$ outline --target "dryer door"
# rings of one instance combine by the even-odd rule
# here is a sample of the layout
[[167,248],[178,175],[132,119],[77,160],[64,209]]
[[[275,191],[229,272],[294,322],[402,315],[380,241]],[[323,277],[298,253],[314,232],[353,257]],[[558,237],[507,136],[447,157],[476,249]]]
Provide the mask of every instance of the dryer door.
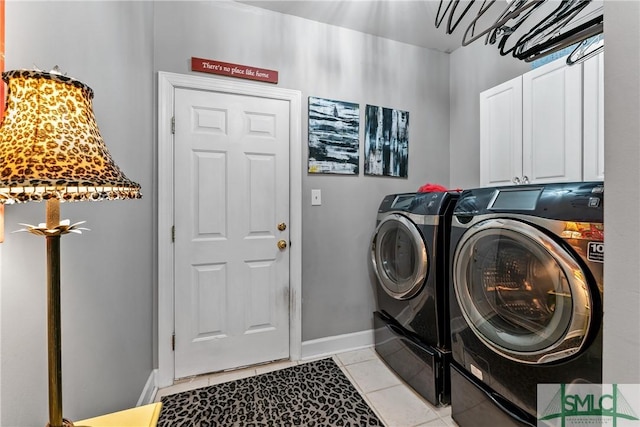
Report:
[[592,316],[593,303],[587,276],[571,253],[552,238],[535,227],[517,220],[505,219],[490,219],[477,223],[465,232],[457,246],[453,262],[453,284],[457,300],[466,321],[477,336],[490,348],[502,356],[525,363],[544,363],[568,357],[579,351],[586,341]]
[[406,217],[399,214],[390,214],[379,223],[372,239],[371,256],[373,266],[381,287],[392,297],[399,300],[409,299],[417,294],[423,288],[428,269],[427,249],[420,233],[415,224]]

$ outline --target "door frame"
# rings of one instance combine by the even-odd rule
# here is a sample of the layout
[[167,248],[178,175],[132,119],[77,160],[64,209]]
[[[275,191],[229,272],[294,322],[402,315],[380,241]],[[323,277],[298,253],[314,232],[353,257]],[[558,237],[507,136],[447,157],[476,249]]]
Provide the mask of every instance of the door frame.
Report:
[[301,91],[265,86],[259,84],[233,81],[221,78],[179,74],[159,71],[158,76],[158,104],[157,189],[158,193],[157,276],[158,320],[157,331],[158,372],[156,376],[156,386],[160,388],[172,385],[175,377],[175,362],[172,340],[175,322],[174,311],[174,248],[172,240],[172,227],[174,223],[173,205],[174,159],[172,124],[174,113],[174,92],[176,88],[207,90],[226,93],[283,100],[289,102],[290,110],[290,138],[289,142],[290,162],[289,200],[290,204],[290,241],[289,356],[291,360],[299,360],[301,356],[301,287],[302,273],[301,269],[302,195],[301,189],[302,177]]

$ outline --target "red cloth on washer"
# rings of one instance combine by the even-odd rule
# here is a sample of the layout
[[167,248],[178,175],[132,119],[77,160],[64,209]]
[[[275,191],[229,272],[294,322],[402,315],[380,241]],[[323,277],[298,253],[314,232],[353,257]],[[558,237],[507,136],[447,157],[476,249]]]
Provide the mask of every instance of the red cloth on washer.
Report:
[[419,194],[420,193],[435,192],[446,192],[447,190],[444,186],[437,184],[426,183],[418,189]]

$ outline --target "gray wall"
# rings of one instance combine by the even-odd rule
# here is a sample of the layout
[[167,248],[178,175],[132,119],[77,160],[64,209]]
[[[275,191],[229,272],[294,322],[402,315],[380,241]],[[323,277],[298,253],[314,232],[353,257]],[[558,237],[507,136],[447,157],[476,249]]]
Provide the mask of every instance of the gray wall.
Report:
[[480,176],[480,167],[479,160],[480,154],[479,141],[480,135],[479,112],[479,93],[487,89],[509,80],[530,70],[531,66],[523,61],[517,60],[508,56],[501,56],[495,45],[484,45],[484,37],[469,45],[455,50],[450,56],[450,66],[451,70],[450,79],[451,96],[450,113],[450,178],[451,186],[459,188],[471,188],[479,186]]
[[[521,64],[508,64],[505,72],[478,43],[446,55],[282,15],[228,4],[144,2],[7,2],[6,68],[52,67],[57,65],[94,88],[96,118],[113,156],[128,176],[142,184],[145,198],[139,201],[63,204],[62,217],[87,221],[91,231],[80,236],[65,236],[62,241],[64,385],[65,417],[78,419],[134,405],[154,365],[155,298],[154,289],[155,153],[154,149],[156,70],[188,73],[188,58],[197,56],[280,70],[281,87],[301,89],[305,98],[311,95],[405,109],[411,112],[411,159],[409,180],[363,177],[303,176],[303,271],[303,340],[370,329],[373,304],[372,283],[367,270],[367,248],[377,205],[384,194],[416,188],[427,181],[464,188],[478,184],[477,96],[484,89],[521,73]],[[640,13],[637,2],[606,2],[605,9],[607,24],[606,86],[607,238],[607,263],[605,267],[605,381],[640,382],[639,262],[638,197],[639,84],[640,69],[638,40]],[[40,426],[47,419],[44,244],[43,239],[21,233],[8,235],[0,253],[1,426]],[[17,222],[36,223],[44,220],[44,205],[34,203],[6,208],[7,231],[19,228]],[[310,189],[323,189],[323,206],[310,207]],[[302,136],[306,144],[306,111]],[[451,158],[451,170],[442,159]]]
[[[153,147],[154,87],[152,69],[152,2],[20,2],[8,1],[6,5],[6,69],[37,67],[47,71],[57,64],[65,72],[89,85],[95,91],[94,108],[98,125],[114,159],[128,177],[142,185],[144,199],[137,201],[63,203],[60,216],[76,221],[86,220],[91,231],[78,235],[64,235],[61,241],[64,417],[76,420],[134,406],[153,368],[153,235],[152,219],[154,210]],[[45,220],[45,205],[40,202],[6,207],[6,239],[2,247],[1,292],[1,367],[2,427],[43,426],[48,418],[47,381],[45,239],[25,233],[9,233],[20,228],[19,223],[37,224]]]
[[[375,305],[372,281],[368,269],[368,246],[374,227],[377,208],[384,195],[395,192],[414,191],[427,181],[448,185],[449,173],[448,162],[441,159],[449,159],[449,66],[448,55],[315,22],[239,4],[220,2],[157,2],[155,6],[155,70],[190,74],[190,60],[192,56],[279,70],[279,87],[301,90],[303,99],[303,199],[302,341],[371,329]],[[315,96],[360,103],[363,118],[365,103],[410,111],[409,179],[386,178],[363,176],[363,156],[359,176],[308,175],[306,171],[307,149],[307,96]],[[310,206],[311,189],[322,189],[322,206]],[[361,145],[364,126],[361,122]]]
[[638,188],[640,181],[640,47],[640,1],[606,1],[604,6],[606,47],[605,60],[605,161],[606,179],[605,229],[606,243],[604,306],[604,381],[610,383],[640,383],[640,223],[638,219],[640,208],[640,192]]

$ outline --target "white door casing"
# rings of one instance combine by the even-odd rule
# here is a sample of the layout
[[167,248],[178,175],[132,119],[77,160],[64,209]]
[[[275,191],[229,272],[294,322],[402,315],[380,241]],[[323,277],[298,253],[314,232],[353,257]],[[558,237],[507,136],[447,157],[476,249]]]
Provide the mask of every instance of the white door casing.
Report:
[[[264,350],[264,340],[277,342],[288,347],[265,357],[299,359],[301,350],[300,288],[301,284],[301,160],[300,92],[296,91],[222,79],[159,72],[158,221],[158,316],[158,388],[171,385],[174,379],[212,370],[225,369],[258,362],[254,357],[258,353],[240,345],[238,352],[222,360],[222,365],[202,369],[202,357],[208,353],[225,354],[217,346],[235,336],[250,336],[249,345]],[[176,142],[183,132],[193,132],[195,121],[210,128],[199,133],[214,133],[217,125],[228,126],[227,133],[242,132],[243,122],[250,125],[263,143],[270,123],[268,116],[258,114],[248,120],[226,119],[220,115],[224,108],[206,104],[212,92],[233,108],[238,108],[238,101],[266,103],[287,115],[284,128],[273,131],[289,133],[289,159],[280,175],[289,175],[289,188],[285,189],[289,211],[285,214],[261,195],[259,190],[266,181],[256,176],[257,170],[270,175],[277,172],[267,156],[260,154],[254,141],[246,147],[252,154],[234,159],[218,146],[213,151],[194,146],[195,150],[174,146],[174,136],[171,130],[172,117],[187,114],[191,116],[189,125],[176,124]],[[248,329],[251,333],[223,330],[225,304],[206,310],[190,309],[191,315],[183,319],[174,313],[174,308],[192,306],[197,292],[238,292],[235,304],[247,297],[245,286],[221,286],[220,279],[229,280],[235,274],[243,277],[242,283],[251,283],[252,271],[270,271],[270,289],[258,284],[259,300],[268,299],[271,303],[289,306],[288,320],[269,318],[271,310],[241,310],[237,304],[231,311],[242,318],[242,328]],[[234,191],[230,192],[221,187],[205,188],[202,194],[196,192],[191,184],[206,177],[203,171],[220,171],[219,167],[197,168],[207,163],[234,169],[250,167],[238,175],[242,182],[228,182]],[[220,254],[229,253],[228,248],[241,248],[243,239],[228,243],[231,234],[249,236],[252,241],[250,260],[196,259],[206,246],[209,252]],[[171,242],[171,228],[175,223],[183,224],[194,219],[198,225],[191,230],[206,230],[205,234],[176,232],[176,243]],[[201,209],[216,209],[228,202],[232,218],[208,215],[204,223]],[[241,205],[246,209],[247,203],[259,207],[261,214],[252,216],[247,212],[237,212]],[[271,323],[284,324],[284,333],[277,338],[272,337],[274,328]],[[291,264],[285,273],[271,269],[276,261],[281,265]],[[187,104],[195,97],[202,97],[196,104],[206,107],[198,111]],[[292,245],[282,252],[275,245],[281,238]],[[176,190],[177,194],[173,195],[174,161],[178,170],[194,172],[175,174]],[[233,225],[236,216],[248,220],[249,226]],[[288,223],[284,234],[276,228],[275,221]],[[174,258],[178,252],[189,254],[190,262]],[[175,324],[176,330],[176,353],[171,349]],[[174,287],[174,277],[182,283],[188,280],[188,285]],[[190,368],[180,369],[179,359],[185,357],[183,365]],[[264,212],[267,206],[273,206],[272,212]],[[210,286],[201,286],[206,277]],[[189,264],[189,268],[173,267],[179,265]],[[253,183],[249,172],[253,168]],[[243,188],[237,192],[236,185]],[[274,288],[279,282],[280,290]],[[287,281],[286,289],[281,286]]]

